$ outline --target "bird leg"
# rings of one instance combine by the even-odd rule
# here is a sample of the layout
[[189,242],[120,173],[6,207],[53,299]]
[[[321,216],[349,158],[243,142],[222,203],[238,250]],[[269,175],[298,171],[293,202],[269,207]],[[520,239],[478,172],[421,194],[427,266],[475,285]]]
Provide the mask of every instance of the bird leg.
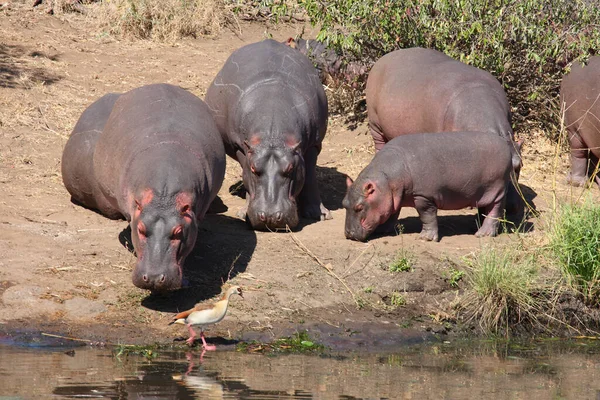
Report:
[[[196,334],[191,325],[187,324],[190,335],[190,336],[186,341],[190,347],[191,346],[192,346],[194,342],[196,335]],[[203,340],[204,342],[204,339]]]
[[214,345],[208,345],[205,340],[204,333],[205,332],[201,331],[201,337],[203,344],[203,348],[208,351],[214,351],[216,350],[216,346]]

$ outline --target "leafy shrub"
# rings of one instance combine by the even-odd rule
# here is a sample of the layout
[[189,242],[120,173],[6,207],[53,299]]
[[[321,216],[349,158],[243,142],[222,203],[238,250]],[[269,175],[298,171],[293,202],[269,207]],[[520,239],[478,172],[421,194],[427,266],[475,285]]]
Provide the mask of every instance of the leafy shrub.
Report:
[[312,0],[297,0],[305,9],[313,24],[320,26],[319,38],[351,57],[372,63],[386,53],[396,49],[418,46],[437,49],[456,59],[488,71],[495,75],[505,87],[514,111],[515,123],[530,127],[554,128],[558,125],[559,107],[557,96],[561,78],[573,59],[584,60],[596,52],[600,45],[600,30],[595,26],[600,17],[600,6],[596,1],[569,0]]
[[550,232],[550,249],[562,272],[568,283],[583,294],[587,302],[596,304],[600,303],[598,297],[600,289],[600,206],[588,203],[581,205],[563,205],[558,211]]

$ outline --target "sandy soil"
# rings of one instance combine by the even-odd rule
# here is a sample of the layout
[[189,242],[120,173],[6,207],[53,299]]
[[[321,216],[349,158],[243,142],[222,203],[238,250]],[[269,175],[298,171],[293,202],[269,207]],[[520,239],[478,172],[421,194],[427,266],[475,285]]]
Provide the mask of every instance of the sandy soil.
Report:
[[[186,334],[185,329],[166,326],[173,313],[217,295],[224,280],[243,285],[246,300],[234,299],[227,319],[209,331],[209,336],[235,337],[240,333],[264,332],[277,336],[279,327],[294,329],[306,326],[326,326],[342,334],[361,327],[382,327],[380,333],[410,327],[417,332],[446,332],[452,304],[465,284],[450,285],[452,270],[465,270],[464,257],[491,242],[519,242],[521,234],[504,234],[495,239],[476,239],[474,211],[440,212],[442,242],[427,243],[417,240],[420,224],[413,209],[402,210],[403,235],[382,236],[363,244],[346,240],[343,235],[344,211],[341,207],[346,173],[354,178],[373,156],[373,148],[364,123],[350,129],[340,117],[332,117],[319,162],[319,177],[324,202],[335,218],[322,222],[303,221],[295,233],[251,232],[235,213],[244,203],[234,189],[240,185],[241,169],[229,158],[226,178],[219,196],[223,204],[202,223],[198,244],[186,267],[185,278],[190,287],[165,296],[152,296],[132,285],[130,275],[135,257],[118,240],[127,225],[125,221],[111,221],[95,213],[72,204],[60,178],[61,152],[79,115],[90,103],[107,92],[122,92],[152,82],[166,82],[179,85],[201,97],[232,50],[270,35],[280,40],[299,33],[303,26],[286,25],[275,28],[256,24],[243,24],[240,32],[225,31],[216,39],[190,39],[171,44],[117,40],[98,30],[93,22],[78,14],[51,16],[16,2],[0,7],[0,324],[13,327],[26,325],[88,338],[137,343],[158,341],[169,342]],[[521,182],[527,198],[542,212],[552,203],[551,191],[554,180],[560,193],[571,193],[563,184],[567,158],[554,158],[555,148],[539,134],[527,138]],[[414,258],[412,272],[389,273],[388,264],[402,248]],[[389,305],[394,291],[405,297],[406,305],[395,308]],[[539,219],[526,222],[532,236],[538,234]],[[356,303],[376,305],[359,309]]]

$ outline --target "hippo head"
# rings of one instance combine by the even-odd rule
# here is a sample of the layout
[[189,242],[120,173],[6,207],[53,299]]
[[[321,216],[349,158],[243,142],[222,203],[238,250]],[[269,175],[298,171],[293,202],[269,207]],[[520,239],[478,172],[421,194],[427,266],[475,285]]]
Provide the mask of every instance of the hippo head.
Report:
[[258,138],[254,137],[244,143],[246,150],[246,162],[243,166],[243,179],[248,195],[247,217],[253,229],[268,230],[282,229],[288,226],[293,229],[299,222],[298,211],[296,199],[304,184],[305,172],[304,160],[300,152],[300,142],[288,140],[281,144],[262,144]]
[[393,207],[394,200],[388,184],[382,180],[370,179],[363,179],[360,175],[354,183],[351,178],[347,177],[347,191],[342,203],[343,207],[346,209],[345,232],[346,239],[362,241],[366,241],[369,235],[374,232],[377,227],[387,221],[393,213]]
[[131,230],[132,241],[137,255],[137,262],[132,275],[133,282],[137,287],[159,292],[177,289],[181,287],[183,263],[195,244],[197,236],[197,219],[193,209],[192,194],[182,192],[171,198],[156,197],[149,188],[142,195],[133,200],[130,226]]

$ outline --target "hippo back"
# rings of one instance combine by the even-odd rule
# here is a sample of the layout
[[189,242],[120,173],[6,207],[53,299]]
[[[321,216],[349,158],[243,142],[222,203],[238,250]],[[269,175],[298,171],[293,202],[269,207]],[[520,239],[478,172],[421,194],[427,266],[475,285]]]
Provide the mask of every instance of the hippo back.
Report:
[[[321,141],[325,134],[327,123],[327,100],[317,71],[306,56],[284,44],[270,39],[245,46],[233,52],[213,81],[207,92],[206,100],[225,143],[227,152],[232,155],[233,149],[240,146],[245,137],[240,130],[244,124],[239,120],[241,112],[247,114],[250,107],[270,107],[269,103],[282,103],[281,96],[297,95],[300,100],[296,105],[305,109],[301,112],[309,115],[309,119],[317,124],[315,132],[309,132],[311,137],[305,138],[303,145],[310,146],[316,141]],[[239,110],[243,106],[246,110]]]
[[465,64],[435,50],[419,48],[400,49],[389,53],[376,62],[371,71],[367,82],[366,95],[369,119],[388,140],[403,134],[424,132],[469,131],[493,132],[507,138],[512,138],[511,118],[509,104],[505,93],[499,82],[487,72]]
[[225,169],[224,150],[218,131],[206,104],[196,96],[179,87],[166,84],[154,84],[138,88],[124,94],[118,99],[106,124],[103,134],[97,144],[93,162],[96,175],[106,196],[114,200],[126,215],[127,194],[124,189],[144,185],[159,184],[164,186],[159,189],[175,193],[185,190],[199,190],[206,197],[202,216],[211,201],[216,195],[222,183]]

